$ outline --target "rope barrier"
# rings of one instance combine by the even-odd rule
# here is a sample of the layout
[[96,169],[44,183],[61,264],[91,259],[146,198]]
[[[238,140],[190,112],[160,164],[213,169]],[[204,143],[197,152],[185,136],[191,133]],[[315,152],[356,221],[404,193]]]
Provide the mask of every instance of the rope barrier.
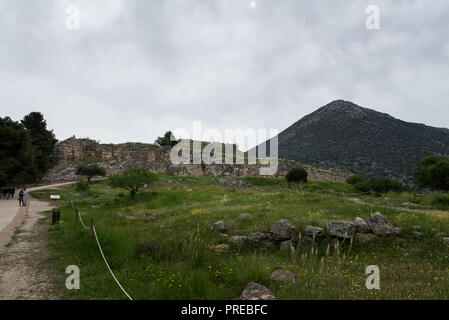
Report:
[[[105,257],[96,232],[95,226],[92,225],[92,230],[96,240],[96,242],[102,257],[110,273],[115,281],[122,291],[128,298],[129,300],[133,300],[120,283],[113,272],[108,263]],[[77,213],[80,221],[84,229],[91,229],[85,225],[82,219],[81,215],[77,209]],[[74,205],[72,199],[71,202],[72,207],[76,209]]]
[[98,247],[106,265],[110,272],[112,276],[118,285],[125,294],[129,299],[129,300],[133,300],[122,286],[119,282],[115,276],[108,263],[104,255],[100,244],[97,236],[95,226],[93,228],[94,236],[95,236]]

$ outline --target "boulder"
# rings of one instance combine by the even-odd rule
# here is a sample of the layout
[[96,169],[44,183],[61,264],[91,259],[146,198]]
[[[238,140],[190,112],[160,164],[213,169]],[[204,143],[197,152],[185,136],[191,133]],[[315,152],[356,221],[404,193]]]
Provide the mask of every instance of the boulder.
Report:
[[155,221],[156,219],[156,214],[154,213],[149,213],[151,214],[147,214],[145,218],[145,221],[151,222],[149,221]]
[[359,217],[356,217],[355,220],[355,232],[358,233],[371,233],[371,230],[367,222],[363,219]]
[[378,212],[377,212],[368,218],[367,222],[372,232],[376,235],[382,236],[386,236],[392,234],[394,234],[394,227],[388,220],[385,216]]
[[241,214],[239,218],[240,221],[242,222],[248,220],[250,217],[250,215],[246,213],[242,214]]
[[309,225],[304,228],[304,234],[307,236],[313,237],[315,235],[316,238],[324,235],[325,233],[324,229],[319,227],[315,227]]
[[257,283],[252,282],[247,285],[241,295],[240,299],[243,300],[276,300],[276,299],[272,292],[266,287]]
[[444,245],[449,246],[449,237],[444,237],[443,236],[442,241]]
[[270,248],[274,247],[273,238],[272,238],[270,233],[264,232],[255,232],[257,233],[252,233],[248,235],[248,241],[250,241],[257,248]]
[[284,269],[278,269],[272,273],[270,278],[275,282],[278,284],[298,284],[299,282],[299,278],[296,274],[291,272]]
[[283,219],[277,222],[271,227],[270,232],[274,240],[288,240],[297,236],[297,231],[295,227],[286,219]]
[[393,233],[398,236],[399,235],[402,233],[403,229],[399,227],[394,227],[394,229]]
[[247,236],[233,236],[228,240],[232,243],[236,245],[240,245],[244,243],[248,238]]
[[423,237],[423,233],[422,233],[418,231],[412,231],[411,233],[414,238],[417,239],[422,239]]
[[355,227],[354,223],[342,221],[331,221],[326,224],[326,229],[328,233],[332,236],[333,236],[341,238],[350,238],[354,236],[355,234]]
[[215,222],[213,226],[213,229],[219,232],[224,233],[228,230],[232,228],[232,225],[228,224],[227,225],[224,221],[220,220],[220,221]]
[[293,248],[294,246],[294,245],[292,241],[293,240],[285,240],[287,241],[282,241],[280,244],[280,250],[286,250],[290,251],[292,246]]
[[363,233],[357,233],[355,236],[356,241],[358,241],[360,243],[366,243],[374,240],[378,237],[376,235]]

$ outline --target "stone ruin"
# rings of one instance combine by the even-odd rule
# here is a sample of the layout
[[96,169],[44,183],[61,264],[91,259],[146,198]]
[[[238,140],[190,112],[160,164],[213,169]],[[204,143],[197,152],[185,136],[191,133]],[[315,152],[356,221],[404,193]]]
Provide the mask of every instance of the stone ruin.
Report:
[[[95,163],[106,169],[107,174],[119,173],[126,170],[138,167],[143,167],[155,172],[171,174],[181,176],[218,176],[253,177],[259,176],[259,169],[265,165],[259,164],[213,164],[209,165],[191,164],[173,164],[170,160],[170,148],[157,146],[152,144],[136,143],[110,144],[104,144],[88,139],[77,139],[73,137],[64,141],[58,142],[55,146],[53,160],[55,165],[43,178],[43,182],[57,182],[77,180],[76,167],[81,163]],[[324,170],[312,167],[306,166],[309,180],[314,180],[344,182],[350,174],[338,171]],[[280,160],[277,172],[275,176],[280,177],[285,176],[289,169],[300,164],[291,161]]]

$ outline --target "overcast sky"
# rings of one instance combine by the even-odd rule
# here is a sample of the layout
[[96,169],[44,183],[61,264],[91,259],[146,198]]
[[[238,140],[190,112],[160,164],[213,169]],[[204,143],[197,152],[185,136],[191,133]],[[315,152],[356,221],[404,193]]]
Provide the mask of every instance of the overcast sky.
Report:
[[[262,128],[283,130],[297,120],[333,100],[342,99],[389,114],[400,119],[441,127],[449,127],[449,0],[422,1],[402,0],[379,1],[219,0],[91,0],[82,1],[46,0],[0,0],[0,115],[18,120],[31,111],[41,111],[60,141],[72,136],[93,138],[107,144],[130,141],[151,142],[167,130],[178,128],[191,129],[193,120],[201,120],[204,128]],[[368,15],[365,11],[368,4],[380,7],[380,30],[368,30],[365,25]],[[66,28],[68,5],[76,5],[80,10],[80,30]]]

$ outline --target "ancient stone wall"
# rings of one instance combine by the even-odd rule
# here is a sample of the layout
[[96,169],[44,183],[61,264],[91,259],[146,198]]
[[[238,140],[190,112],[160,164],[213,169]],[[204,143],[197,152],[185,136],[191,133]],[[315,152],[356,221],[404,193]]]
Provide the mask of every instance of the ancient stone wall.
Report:
[[[233,164],[214,164],[210,165],[174,164],[170,162],[170,149],[149,144],[138,143],[112,144],[101,144],[93,140],[72,138],[55,144],[54,157],[55,166],[46,175],[43,180],[47,182],[68,181],[76,180],[78,178],[75,173],[77,165],[81,163],[95,163],[105,168],[108,175],[137,167],[144,167],[156,172],[166,173],[185,176],[234,176],[239,177],[260,176],[259,169],[264,165]],[[308,173],[309,180],[316,180],[344,182],[349,175],[341,172],[324,170],[306,166]],[[276,176],[285,176],[289,169],[299,164],[289,161],[280,160]]]

